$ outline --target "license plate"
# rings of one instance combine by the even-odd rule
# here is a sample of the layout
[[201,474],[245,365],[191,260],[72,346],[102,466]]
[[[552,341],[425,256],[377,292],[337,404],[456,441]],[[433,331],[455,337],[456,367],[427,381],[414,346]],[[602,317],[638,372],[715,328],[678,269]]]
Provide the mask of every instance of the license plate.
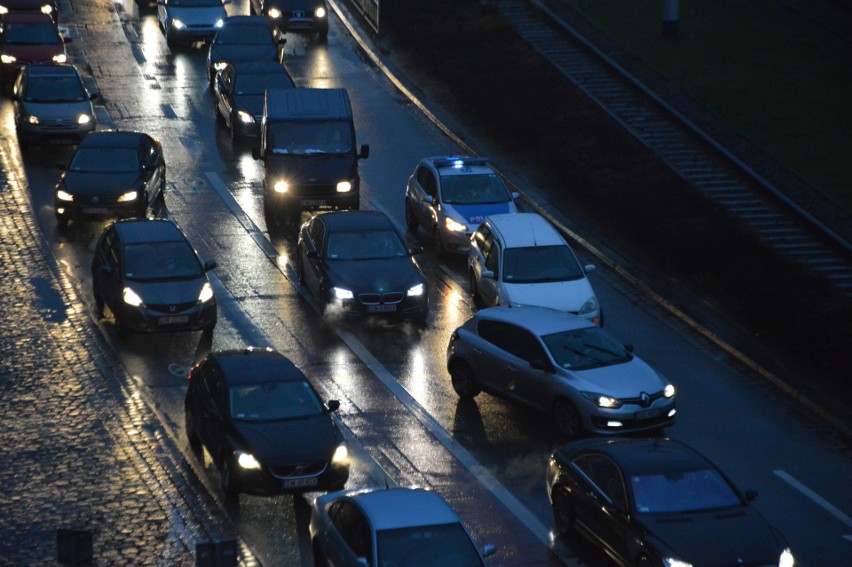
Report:
[[327,201],[323,199],[305,199],[301,201],[303,206],[325,206],[327,203]]
[[318,483],[318,477],[309,477],[307,478],[289,479],[283,481],[283,488],[287,489],[291,488],[315,487]]
[[650,419],[658,416],[661,414],[661,410],[657,409],[651,409],[647,410],[640,411],[635,413],[635,419],[639,420]]
[[158,323],[160,325],[168,325],[175,324],[188,323],[189,319],[189,315],[182,315],[180,316],[171,316],[163,317],[159,318]]
[[397,312],[397,304],[382,304],[380,305],[371,305],[367,306],[367,311],[371,313],[393,312]]
[[104,215],[108,214],[108,208],[99,208],[89,207],[82,209],[83,214],[90,215]]

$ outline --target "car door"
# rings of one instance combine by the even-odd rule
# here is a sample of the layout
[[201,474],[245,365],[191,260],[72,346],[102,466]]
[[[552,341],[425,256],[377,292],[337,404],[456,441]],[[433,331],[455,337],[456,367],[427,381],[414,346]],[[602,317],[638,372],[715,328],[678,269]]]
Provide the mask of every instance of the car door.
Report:
[[203,444],[218,463],[221,455],[230,450],[228,446],[230,437],[227,427],[229,418],[227,404],[228,397],[225,382],[218,365],[208,360],[199,368],[201,381],[196,391],[194,422],[196,431]]
[[326,559],[328,564],[333,567],[348,567],[358,565],[358,558],[365,558],[368,565],[374,565],[373,558],[373,545],[370,526],[368,520],[357,506],[349,500],[339,500],[331,505],[329,509],[329,515],[333,528],[329,530],[325,544]]
[[305,234],[300,257],[302,264],[304,283],[314,297],[321,301],[325,299],[321,295],[321,289],[325,278],[323,254],[326,237],[326,227],[321,217],[314,217],[311,221]]
[[234,74],[233,67],[229,66],[217,73],[214,88],[216,94],[218,110],[231,128],[235,127],[232,122],[233,100],[233,92]]
[[152,138],[146,136],[143,140],[140,150],[142,154],[143,174],[143,178],[145,181],[145,189],[149,203],[153,202],[159,193],[162,184],[164,180],[165,170],[163,161],[161,148],[157,142]]
[[168,21],[168,9],[167,4],[168,0],[158,0],[157,3],[157,16],[158,22],[161,27],[165,33],[168,33],[169,22]]
[[114,313],[117,299],[120,293],[122,275],[120,266],[121,248],[119,239],[115,228],[111,226],[97,243],[92,267],[93,287],[95,292]]
[[479,287],[479,291],[483,304],[488,306],[497,305],[500,303],[499,291],[500,287],[499,280],[501,276],[501,268],[502,244],[490,233],[485,244],[486,251],[484,255],[482,269],[492,273],[494,277],[480,277]]
[[433,171],[425,166],[421,165],[417,175],[418,183],[422,190],[422,196],[416,209],[418,217],[418,222],[429,230],[438,222],[438,216],[436,208],[438,203],[438,186],[436,177]]

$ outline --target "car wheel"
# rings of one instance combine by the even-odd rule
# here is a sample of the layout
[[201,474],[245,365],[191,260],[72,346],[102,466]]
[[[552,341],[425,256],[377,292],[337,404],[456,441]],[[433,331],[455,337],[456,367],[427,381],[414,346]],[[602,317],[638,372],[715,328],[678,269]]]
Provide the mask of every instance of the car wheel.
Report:
[[57,229],[61,232],[65,232],[68,228],[69,224],[69,220],[64,217],[60,217],[56,216],[57,224]]
[[478,308],[482,307],[483,301],[481,295],[479,291],[477,282],[474,270],[470,270],[469,275],[469,285],[473,302],[475,307]]
[[165,32],[167,45],[172,52],[177,46],[178,43],[176,38],[175,38],[173,34],[171,34],[167,31]]
[[200,439],[194,429],[193,423],[190,412],[185,408],[185,430],[190,449],[195,456],[201,460],[203,456],[202,445]]
[[327,40],[329,31],[327,27],[323,27],[318,30],[318,40],[322,42],[328,41]]
[[554,528],[557,536],[563,537],[570,534],[574,529],[575,513],[567,490],[561,487],[556,487],[552,495],[552,507],[554,519]]
[[149,205],[148,192],[143,188],[140,198],[139,210],[137,212],[137,216],[142,219],[147,218],[147,216]]
[[103,316],[104,308],[104,301],[101,295],[95,291],[94,294],[96,313],[97,318],[99,319]]
[[126,339],[129,335],[126,325],[123,321],[122,317],[118,313],[114,313],[114,326],[116,334],[119,339]]
[[418,228],[418,222],[415,215],[411,205],[407,199],[405,202],[405,217],[406,225],[407,229],[411,232],[416,232]]
[[554,403],[553,410],[553,418],[556,423],[557,428],[562,435],[570,439],[579,436],[582,430],[582,425],[580,417],[574,405],[567,399],[561,398]]
[[318,543],[314,543],[312,547],[313,553],[313,561],[314,567],[328,567],[329,564],[322,550],[322,549]]
[[296,265],[297,281],[299,285],[304,285],[305,281],[304,276],[304,271],[303,262],[300,255],[297,249],[296,256]]
[[320,311],[323,316],[329,314],[331,301],[328,292],[324,286],[320,288],[319,297],[318,297],[320,304]]
[[466,362],[458,360],[452,363],[449,369],[453,388],[459,397],[465,399],[471,399],[477,396],[481,392],[481,388],[475,378],[472,370]]
[[220,468],[221,486],[226,499],[227,501],[232,503],[239,500],[239,493],[234,482],[231,463],[229,456],[223,456]]
[[439,228],[436,226],[433,230],[433,238],[436,251],[438,258],[444,258],[446,254],[446,249],[443,242]]

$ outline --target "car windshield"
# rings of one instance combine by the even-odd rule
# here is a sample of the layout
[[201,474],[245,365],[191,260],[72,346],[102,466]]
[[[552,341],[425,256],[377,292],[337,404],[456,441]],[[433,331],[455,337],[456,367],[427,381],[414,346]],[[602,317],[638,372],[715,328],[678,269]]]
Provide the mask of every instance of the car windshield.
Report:
[[511,248],[505,249],[503,257],[502,281],[510,284],[555,282],[577,280],[584,277],[582,269],[569,247],[565,245],[555,245],[553,246],[540,246]]
[[72,159],[68,169],[74,172],[103,173],[125,173],[138,172],[140,168],[140,162],[136,150],[127,148],[78,148]]
[[219,30],[215,39],[215,44],[228,45],[275,45],[275,41],[270,30],[263,26],[227,25]]
[[577,370],[582,370],[607,366],[624,363],[632,359],[632,355],[614,339],[601,329],[596,326],[565,331],[542,336],[543,341],[558,366],[566,369]]
[[223,4],[221,0],[169,0],[167,5],[173,7],[223,7]]
[[175,241],[173,242],[158,242],[131,244],[126,245],[124,251],[124,271],[126,279],[135,280],[192,279],[200,277],[203,273],[202,267],[194,251],[187,241]]
[[88,98],[83,86],[78,78],[74,76],[52,77],[34,77],[30,76],[27,80],[24,100],[31,102],[79,102],[86,101]]
[[330,121],[288,122],[272,121],[267,123],[268,145],[272,152],[276,154],[344,154],[353,152],[354,143],[351,125],[348,121]]
[[22,24],[10,23],[5,25],[5,43],[8,45],[46,45],[61,44],[63,41],[53,24],[49,22],[37,23]]
[[422,526],[390,530],[381,530],[376,533],[378,560],[378,565],[396,565],[410,567],[478,567],[484,565],[478,552],[462,526],[457,523],[438,525]]
[[472,174],[470,175],[442,175],[441,179],[442,189],[442,199],[443,203],[462,205],[503,203],[511,200],[511,196],[496,174]]
[[358,231],[334,232],[329,234],[326,249],[326,258],[332,260],[364,260],[397,258],[407,256],[407,250],[396,232],[392,230],[376,230],[374,231]]
[[307,382],[298,380],[294,381],[266,382],[262,383],[234,386],[229,389],[229,400],[230,414],[233,419],[243,421],[278,421],[304,418],[319,415],[323,410],[323,405]]
[[263,95],[266,89],[273,88],[290,88],[293,86],[286,74],[282,73],[252,74],[238,74],[236,78],[234,92],[238,95]]
[[702,470],[631,476],[630,482],[636,509],[639,513],[674,513],[721,509],[742,505],[739,497],[718,471],[711,469]]

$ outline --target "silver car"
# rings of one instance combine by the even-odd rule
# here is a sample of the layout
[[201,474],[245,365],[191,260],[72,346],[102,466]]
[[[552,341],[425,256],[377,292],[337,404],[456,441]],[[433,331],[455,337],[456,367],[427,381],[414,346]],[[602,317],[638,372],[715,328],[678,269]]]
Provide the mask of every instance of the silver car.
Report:
[[447,365],[455,391],[461,398],[472,398],[483,390],[497,396],[517,401],[550,414],[562,434],[569,438],[576,437],[584,431],[600,434],[612,434],[659,429],[673,424],[675,413],[675,388],[667,379],[633,354],[630,346],[625,347],[592,322],[564,312],[544,307],[523,306],[519,307],[494,307],[481,310],[452,334],[447,350]]

